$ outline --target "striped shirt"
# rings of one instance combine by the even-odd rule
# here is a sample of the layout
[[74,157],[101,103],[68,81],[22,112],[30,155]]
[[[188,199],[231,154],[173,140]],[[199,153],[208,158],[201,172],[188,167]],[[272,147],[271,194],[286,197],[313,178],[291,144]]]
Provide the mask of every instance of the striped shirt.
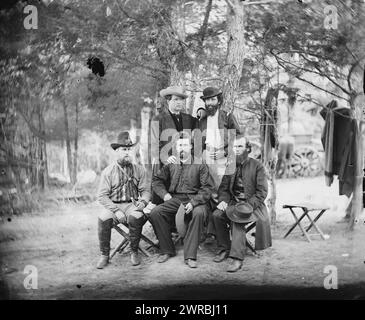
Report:
[[116,203],[131,202],[131,199],[138,200],[144,200],[147,204],[150,199],[150,187],[147,180],[145,169],[139,165],[133,165],[122,167],[117,163],[113,163],[102,171],[98,192],[98,200],[100,204],[111,211],[115,212],[119,209],[116,205]]

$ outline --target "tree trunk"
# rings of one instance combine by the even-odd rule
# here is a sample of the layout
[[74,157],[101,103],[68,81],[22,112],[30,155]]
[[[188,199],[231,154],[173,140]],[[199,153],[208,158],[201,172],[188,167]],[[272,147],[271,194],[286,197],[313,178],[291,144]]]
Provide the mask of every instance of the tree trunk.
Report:
[[245,31],[245,23],[246,19],[245,14],[245,8],[240,0],[227,1],[228,5],[227,18],[227,28],[228,44],[226,60],[223,72],[223,104],[222,109],[228,111],[233,110],[242,74],[243,63],[246,50],[244,35]]
[[73,166],[71,182],[72,184],[76,184],[77,180],[77,174],[78,154],[78,132],[79,112],[79,103],[76,103],[75,114],[75,128],[74,147]]
[[354,91],[350,100],[350,106],[352,110],[359,125],[359,140],[357,148],[358,148],[356,156],[356,164],[354,170],[355,171],[354,188],[349,223],[349,230],[353,231],[356,222],[363,209],[363,202],[362,198],[363,192],[363,188],[362,184],[363,178],[363,144],[362,129],[363,107],[362,102],[356,103],[356,97],[358,96]]
[[[260,135],[262,160],[267,173],[271,191],[270,196],[267,202],[272,225],[276,223],[276,169],[278,150],[278,128],[277,105],[277,101],[279,90],[277,89],[269,88],[266,96],[265,103],[261,110],[261,120]],[[272,137],[274,137],[275,143],[273,146],[271,143]]]
[[[287,106],[287,131],[289,135],[292,134],[293,130],[293,117],[294,107],[296,99],[296,93],[294,92],[295,91],[289,90],[287,94],[288,99]],[[289,74],[288,87],[291,89],[293,89],[294,81],[294,76]]]
[[66,138],[66,144],[67,156],[67,160],[68,172],[71,183],[72,181],[72,166],[71,147],[69,131],[69,127],[67,109],[67,105],[65,101],[63,101],[64,117],[65,134]]
[[142,165],[144,165],[147,169],[151,163],[150,153],[150,142],[149,144],[150,139],[149,134],[150,136],[150,123],[152,115],[152,109],[151,107],[146,105],[142,108],[141,113],[141,135],[140,139],[141,151],[141,159]]
[[174,52],[171,53],[172,55],[170,62],[170,69],[171,67],[170,76],[170,86],[185,86],[185,76],[181,61],[180,60],[183,55],[183,51],[186,49],[182,46],[182,42],[185,41],[186,34],[185,29],[185,0],[175,0],[172,4],[171,18],[171,22],[173,31],[172,37],[176,38],[170,40],[173,41]]
[[[42,156],[42,166],[41,164],[42,172],[42,179],[41,184],[42,182],[42,188],[45,189],[48,187],[48,174],[47,151],[46,140],[44,139],[40,139],[41,144]],[[42,107],[39,116],[39,130],[41,134],[42,138],[46,136],[45,126],[44,111],[44,107]]]

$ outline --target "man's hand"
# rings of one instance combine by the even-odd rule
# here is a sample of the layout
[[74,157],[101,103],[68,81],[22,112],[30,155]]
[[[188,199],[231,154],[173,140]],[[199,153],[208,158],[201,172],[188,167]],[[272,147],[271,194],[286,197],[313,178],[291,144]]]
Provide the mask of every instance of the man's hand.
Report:
[[171,199],[172,197],[168,192],[164,197],[163,199],[164,201],[165,202]]
[[189,202],[185,207],[185,211],[186,209],[185,214],[186,214],[190,213],[193,209],[193,205]]
[[123,223],[127,223],[127,217],[125,213],[123,211],[119,210],[115,212],[115,214],[119,222],[125,224]]
[[136,204],[136,206],[138,210],[143,210],[146,206],[144,202],[140,201],[139,200]]
[[197,118],[200,120],[206,117],[206,113],[205,109],[201,108],[197,111]]
[[177,164],[177,160],[175,156],[171,156],[167,159],[167,163],[170,164]]
[[225,201],[221,201],[217,206],[217,210],[218,209],[222,211],[226,211],[226,210],[228,206],[228,205]]

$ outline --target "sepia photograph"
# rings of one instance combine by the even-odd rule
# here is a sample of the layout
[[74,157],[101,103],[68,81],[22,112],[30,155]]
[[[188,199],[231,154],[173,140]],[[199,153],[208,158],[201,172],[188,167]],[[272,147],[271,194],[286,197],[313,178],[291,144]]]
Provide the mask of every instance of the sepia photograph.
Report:
[[242,300],[365,300],[365,151],[365,0],[36,0],[32,1],[2,0],[0,7],[0,300],[128,300],[128,318],[211,316],[217,318],[230,315]]

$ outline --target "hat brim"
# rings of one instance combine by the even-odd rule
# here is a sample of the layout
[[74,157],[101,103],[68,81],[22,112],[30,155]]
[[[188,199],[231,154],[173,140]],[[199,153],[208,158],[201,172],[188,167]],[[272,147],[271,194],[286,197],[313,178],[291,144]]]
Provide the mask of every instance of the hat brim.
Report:
[[185,99],[189,96],[187,95],[182,93],[174,90],[170,90],[164,89],[160,91],[160,96],[162,97],[166,97],[168,95],[173,95],[181,97]]
[[185,212],[185,208],[183,204],[180,204],[177,213],[175,217],[176,228],[180,236],[183,237],[185,236],[187,229],[187,224],[185,221],[186,217]]
[[257,221],[257,218],[253,212],[250,216],[251,217],[245,218],[243,218],[238,215],[236,209],[234,205],[233,206],[229,206],[226,210],[226,214],[229,219],[234,222],[239,223],[248,223],[252,222]]
[[206,96],[200,96],[200,99],[204,101],[205,100],[209,98],[211,98],[222,94],[222,92],[217,93],[212,95]]
[[136,145],[137,143],[136,141],[136,143],[125,145],[123,144],[113,143],[110,145],[113,150],[115,150],[120,147],[132,147]]

